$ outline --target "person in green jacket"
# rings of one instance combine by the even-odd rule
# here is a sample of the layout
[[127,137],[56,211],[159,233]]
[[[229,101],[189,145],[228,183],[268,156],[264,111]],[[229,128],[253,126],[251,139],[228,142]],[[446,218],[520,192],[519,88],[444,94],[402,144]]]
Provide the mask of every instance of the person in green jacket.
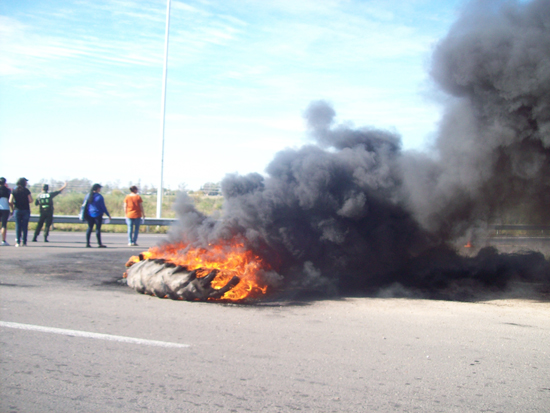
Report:
[[48,242],[49,229],[53,222],[54,207],[53,204],[53,198],[60,194],[66,187],[67,183],[65,183],[58,191],[48,192],[49,188],[49,184],[44,184],[42,193],[39,195],[35,201],[35,205],[40,206],[40,215],[38,223],[32,241],[37,243],[37,238],[45,222],[44,235],[44,242]]

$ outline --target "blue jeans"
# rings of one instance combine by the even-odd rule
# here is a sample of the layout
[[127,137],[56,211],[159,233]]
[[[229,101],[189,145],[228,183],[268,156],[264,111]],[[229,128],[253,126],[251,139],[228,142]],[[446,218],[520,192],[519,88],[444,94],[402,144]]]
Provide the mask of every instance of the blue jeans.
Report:
[[22,244],[20,243],[27,244],[27,239],[28,225],[30,217],[30,210],[15,210],[14,215],[16,227],[16,244]]
[[88,228],[86,232],[86,241],[87,245],[90,245],[90,240],[94,225],[96,226],[96,236],[98,245],[102,245],[101,236],[101,228],[103,219],[101,214],[101,216],[95,217],[91,217],[89,216],[86,218],[88,223]]
[[126,222],[128,227],[128,243],[137,243],[138,233],[139,235],[139,230],[141,222],[141,218],[126,218]]

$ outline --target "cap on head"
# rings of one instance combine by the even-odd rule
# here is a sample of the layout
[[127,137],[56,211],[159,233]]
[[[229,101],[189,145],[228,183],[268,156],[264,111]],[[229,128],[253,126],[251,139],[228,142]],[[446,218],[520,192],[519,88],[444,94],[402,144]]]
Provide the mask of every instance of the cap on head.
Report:
[[16,184],[18,186],[26,186],[26,185],[28,181],[29,180],[23,177],[22,177],[20,178],[19,178]]
[[97,183],[92,186],[92,191],[96,191],[101,188],[102,188],[102,185],[101,185]]

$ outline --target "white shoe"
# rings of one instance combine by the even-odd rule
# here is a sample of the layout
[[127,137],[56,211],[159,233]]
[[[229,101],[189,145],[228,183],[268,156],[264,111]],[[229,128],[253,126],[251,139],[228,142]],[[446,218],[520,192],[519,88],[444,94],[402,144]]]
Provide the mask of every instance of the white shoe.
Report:
[[17,243],[16,242],[15,247],[20,247],[20,245],[21,244]]
[[1,244],[1,246],[9,246],[10,245],[7,241],[3,241]]
[[128,243],[128,246],[133,246],[133,243]]

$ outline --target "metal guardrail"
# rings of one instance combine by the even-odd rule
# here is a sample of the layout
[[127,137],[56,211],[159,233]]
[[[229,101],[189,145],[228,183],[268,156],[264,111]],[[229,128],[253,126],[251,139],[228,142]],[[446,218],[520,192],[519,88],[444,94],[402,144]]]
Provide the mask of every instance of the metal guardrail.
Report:
[[550,225],[490,225],[489,228],[492,229],[499,231],[500,230],[520,230],[535,231],[539,231],[550,230]]
[[[169,226],[178,220],[177,219],[161,218],[162,219],[152,218],[145,218],[143,225],[148,226]],[[78,216],[58,215],[54,215],[54,223],[86,224],[86,221],[81,221]],[[122,217],[113,217],[108,225],[126,225],[126,220]],[[30,222],[38,222],[40,216],[32,214],[30,218]]]
[[[550,230],[550,225],[488,225],[489,229],[498,231],[503,230],[515,230],[538,231]],[[178,220],[174,218],[163,218],[159,219],[155,218],[145,218],[145,222],[141,225],[158,226],[170,226]],[[81,221],[78,216],[58,215],[54,215],[54,223],[86,224],[86,221]],[[113,217],[109,224],[120,225],[127,225],[124,217]],[[38,222],[39,218],[39,215],[31,215],[30,222]]]

